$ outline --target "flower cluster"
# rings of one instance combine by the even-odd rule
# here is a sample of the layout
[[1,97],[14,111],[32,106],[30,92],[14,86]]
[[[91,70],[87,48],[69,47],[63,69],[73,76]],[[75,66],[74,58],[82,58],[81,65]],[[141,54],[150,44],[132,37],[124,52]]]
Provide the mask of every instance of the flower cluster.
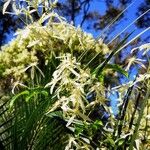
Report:
[[[76,28],[70,24],[66,23],[66,21],[61,18],[56,14],[53,14],[53,13],[48,16],[50,17],[48,23],[44,26],[42,25],[42,21],[36,22],[32,24],[27,26],[24,30],[20,30],[16,33],[17,37],[11,42],[7,45],[3,47],[2,46],[2,51],[0,53],[0,63],[3,67],[3,75],[6,76],[11,74],[12,75],[18,80],[18,78],[26,76],[22,71],[23,69],[32,63],[36,63],[40,64],[39,52],[40,54],[43,53],[42,57],[46,60],[50,59],[53,56],[59,56],[59,54],[69,52],[72,54],[81,54],[85,51],[91,51],[95,53],[100,53],[103,55],[109,52],[107,46],[101,41],[97,41],[93,38],[91,34],[84,33],[80,28]],[[60,21],[58,22],[51,21],[54,16],[56,18]]]
[[[67,53],[67,54],[60,57],[61,61],[60,65],[57,67],[56,71],[54,71],[52,80],[44,87],[50,87],[50,92],[56,100],[56,102],[49,111],[48,113],[54,111],[59,107],[62,109],[65,118],[69,119],[67,126],[68,126],[72,123],[74,119],[79,117],[83,120],[87,121],[91,121],[91,120],[86,113],[86,109],[96,104],[104,104],[106,99],[102,96],[105,96],[104,91],[104,86],[100,85],[100,83],[94,82],[94,78],[91,76],[90,71],[89,69],[83,70],[81,64],[76,61],[76,58]],[[93,101],[91,104],[87,99],[86,96],[87,93],[92,93],[90,92],[95,91],[96,95],[97,95]]]

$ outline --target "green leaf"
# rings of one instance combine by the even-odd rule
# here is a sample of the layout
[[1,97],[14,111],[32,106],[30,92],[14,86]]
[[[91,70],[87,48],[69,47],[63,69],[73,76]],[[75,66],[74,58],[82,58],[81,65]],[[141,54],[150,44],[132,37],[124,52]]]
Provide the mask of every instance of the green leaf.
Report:
[[62,117],[62,111],[56,111],[48,113],[45,115],[51,118],[55,117],[55,116],[63,118]]
[[113,69],[113,70],[118,72],[122,74],[128,78],[129,77],[128,72],[123,69],[122,68],[122,67],[116,64],[108,64],[107,63],[106,68]]
[[46,98],[48,96],[48,92],[44,90],[40,91],[39,90],[35,90],[28,96],[27,96],[25,100],[26,100],[27,103],[32,97],[34,97],[36,95],[41,94],[45,96]]
[[26,90],[14,96],[10,102],[9,106],[10,106],[11,109],[17,99],[22,96],[25,95],[29,95],[30,92]]
[[110,137],[108,137],[105,141],[104,139],[104,144],[105,142],[110,144],[112,144],[110,145],[114,147],[115,145],[115,141]]
[[101,83],[104,83],[104,75],[102,74],[100,74],[98,78]]
[[98,120],[97,119],[94,123],[95,125],[101,127],[99,126],[103,126],[103,125],[102,121]]
[[125,44],[126,46],[125,42],[126,43],[128,39],[132,34],[134,32],[129,33],[131,34],[126,35],[124,39],[114,48],[114,51],[113,49],[109,56],[105,59],[106,60],[97,66],[92,74],[96,76],[97,78],[99,76],[102,71],[106,66],[113,56],[118,53],[118,52],[122,50],[122,46],[123,48]]
[[77,126],[75,129],[75,135],[79,136],[83,131],[84,131],[83,126]]
[[122,139],[118,141],[118,146],[124,145],[123,144],[125,140]]
[[47,91],[43,90],[42,92],[41,90],[41,94],[42,94],[46,97],[49,95]]

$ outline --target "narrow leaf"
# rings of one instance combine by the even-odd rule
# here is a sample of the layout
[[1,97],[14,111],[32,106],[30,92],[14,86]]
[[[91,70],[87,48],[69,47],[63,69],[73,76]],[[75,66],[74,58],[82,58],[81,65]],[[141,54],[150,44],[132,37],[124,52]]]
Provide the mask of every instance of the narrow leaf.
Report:
[[99,76],[101,72],[106,66],[113,56],[121,50],[122,50],[122,47],[123,49],[125,45],[128,46],[125,44],[127,40],[131,35],[133,32],[132,32],[126,36],[125,37],[114,49],[110,54],[108,57],[109,58],[106,58],[104,62],[97,66],[98,67],[94,70],[93,74],[97,75],[95,76],[98,77]]
[[10,107],[11,109],[13,105],[18,98],[24,95],[29,95],[29,91],[25,90],[27,91],[24,91],[14,96],[11,101],[9,105]]
[[122,74],[128,78],[128,72],[126,71],[120,66],[116,64],[108,64],[107,63],[106,68],[114,69],[113,70],[118,72]]

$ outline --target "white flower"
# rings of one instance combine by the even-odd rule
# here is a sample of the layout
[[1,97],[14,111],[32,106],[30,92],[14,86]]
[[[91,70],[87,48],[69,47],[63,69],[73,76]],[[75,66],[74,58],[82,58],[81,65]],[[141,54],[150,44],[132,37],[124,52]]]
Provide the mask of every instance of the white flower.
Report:
[[144,51],[142,55],[144,55],[149,52],[150,48],[150,43],[145,43],[147,44],[144,44],[140,46],[133,49],[132,49],[131,53],[132,53],[136,50],[139,49],[140,51]]
[[145,62],[146,60],[139,59],[135,57],[132,57],[128,59],[128,64],[125,70],[128,71],[133,64],[139,64],[142,68],[146,69],[146,68],[144,64],[141,62]]
[[28,88],[26,85],[18,81],[16,81],[13,86],[12,91],[13,94],[15,94],[15,90],[17,86],[22,86],[20,87]]

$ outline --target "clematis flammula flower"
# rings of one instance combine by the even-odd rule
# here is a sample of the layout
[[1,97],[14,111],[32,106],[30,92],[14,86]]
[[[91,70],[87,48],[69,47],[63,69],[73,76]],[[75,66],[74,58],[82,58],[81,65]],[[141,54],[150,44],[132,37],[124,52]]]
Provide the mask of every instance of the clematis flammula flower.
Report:
[[143,51],[143,55],[142,53],[143,56],[147,54],[150,50],[150,43],[145,43],[147,44],[144,44],[140,46],[133,49],[132,49],[131,53],[132,53],[136,50]]
[[12,93],[15,94],[15,89],[19,86],[26,88],[29,88],[27,86],[19,81],[15,81],[17,82],[14,82],[12,90]]
[[142,63],[146,61],[146,60],[139,59],[135,57],[132,57],[128,59],[128,64],[125,70],[128,71],[132,65],[137,64],[139,64],[142,68],[146,69],[145,65]]

